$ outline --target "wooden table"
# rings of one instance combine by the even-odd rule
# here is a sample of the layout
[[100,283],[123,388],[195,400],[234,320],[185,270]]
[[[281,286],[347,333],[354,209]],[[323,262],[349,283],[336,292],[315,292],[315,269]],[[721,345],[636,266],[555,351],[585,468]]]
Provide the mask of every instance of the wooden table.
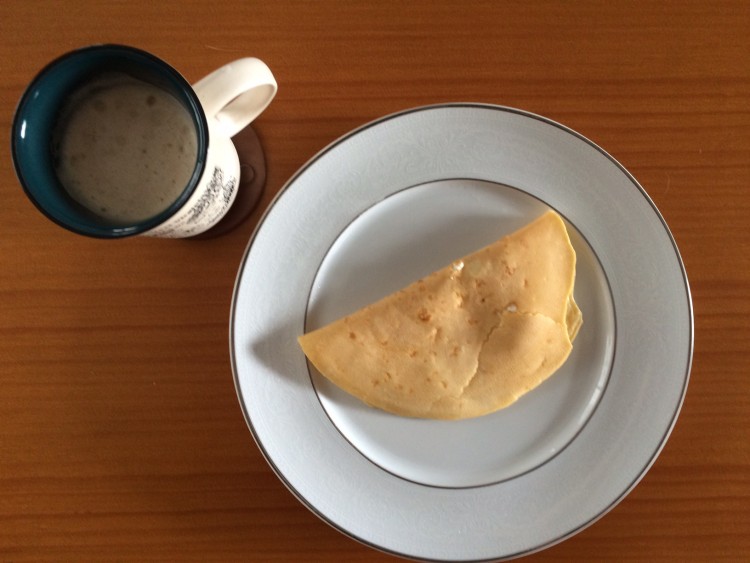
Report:
[[[750,320],[750,7],[745,2],[232,2],[45,2],[6,0],[0,4],[0,102],[1,148],[0,269],[0,560],[116,560],[385,561],[393,558],[361,545],[327,526],[295,499],[268,467],[248,432],[233,387],[227,338],[230,303],[236,272],[246,244],[264,209],[288,178],[314,153],[352,128],[389,113],[419,105],[453,101],[477,101],[523,108],[566,124],[604,147],[639,179],[665,217],[680,248],[691,283],[695,312],[695,353],[690,384],[681,416],[661,456],[637,488],[606,517],[569,540],[533,556],[528,560],[619,561],[747,560],[750,555]],[[70,234],[44,219],[21,193],[9,156],[9,131],[14,107],[26,84],[47,61],[71,49],[98,42],[126,43],[146,49],[171,62],[192,82],[234,58],[250,55],[266,60],[280,82],[278,97],[254,126],[265,147],[268,169],[266,188],[257,210],[230,234],[204,241],[133,239],[107,243]]]

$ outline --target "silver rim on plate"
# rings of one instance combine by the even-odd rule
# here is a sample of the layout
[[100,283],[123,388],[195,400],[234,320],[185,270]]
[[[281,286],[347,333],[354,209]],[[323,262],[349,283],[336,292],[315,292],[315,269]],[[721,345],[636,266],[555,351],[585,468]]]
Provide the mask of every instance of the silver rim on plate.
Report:
[[[347,134],[317,154],[290,179],[270,205],[247,246],[235,286],[230,323],[230,349],[237,395],[251,433],[272,468],[296,497],[321,518],[345,534],[375,548],[404,557],[444,561],[497,560],[532,553],[572,536],[608,512],[636,485],[656,459],[676,421],[687,388],[693,348],[692,304],[685,270],[669,228],[642,187],[615,159],[585,137],[549,119],[511,108],[479,104],[450,104],[417,108],[384,117]],[[374,216],[400,234],[406,245],[398,267],[404,276],[414,275],[408,242],[419,227],[386,221],[401,206],[416,202],[417,216],[424,209],[423,225],[445,212],[441,197],[460,214],[483,206],[498,210],[500,235],[532,208],[510,206],[507,194],[490,186],[507,186],[560,212],[588,245],[602,270],[612,308],[613,327],[591,315],[589,329],[612,349],[605,368],[609,379],[572,438],[537,465],[501,480],[460,481],[453,464],[447,473],[432,476],[424,464],[414,469],[387,471],[358,445],[368,442],[368,432],[384,430],[377,439],[387,441],[392,432],[407,434],[416,426],[371,414],[326,391],[311,374],[295,338],[305,330],[310,305],[326,280],[341,278],[374,223],[366,218]],[[385,456],[399,468],[399,455],[409,457],[409,444],[395,439]],[[488,419],[473,426],[485,442],[501,418]],[[340,295],[352,305],[366,296],[340,286],[327,299]],[[323,264],[333,260],[335,276],[316,280]],[[361,249],[385,255],[395,239],[380,244]],[[440,441],[443,428],[426,425],[418,428]],[[520,404],[515,413],[522,429],[526,407]],[[470,191],[476,199],[475,208],[462,206]],[[435,184],[429,193],[417,187]],[[435,259],[445,259],[441,245]],[[346,248],[347,236],[357,244]],[[392,197],[406,192],[410,199]]]

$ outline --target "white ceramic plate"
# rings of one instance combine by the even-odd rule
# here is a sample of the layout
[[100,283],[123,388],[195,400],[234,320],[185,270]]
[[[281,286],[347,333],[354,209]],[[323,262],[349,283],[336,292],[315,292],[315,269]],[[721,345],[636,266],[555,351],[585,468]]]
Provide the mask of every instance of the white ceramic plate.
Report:
[[[674,425],[686,391],[692,355],[693,327],[691,298],[682,262],[665,222],[636,180],[607,153],[575,132],[542,117],[504,107],[470,104],[422,107],[380,119],[346,135],[314,157],[287,184],[269,208],[250,241],[237,279],[231,317],[231,350],[237,393],[252,434],[277,475],[306,506],[343,533],[378,549],[409,558],[455,561],[504,559],[536,551],[575,534],[610,510],[633,488],[655,460]],[[309,367],[296,341],[297,336],[367,304],[524,225],[551,207],[565,218],[578,257],[575,296],[585,320],[572,354],[558,373],[510,407],[485,417],[455,422],[407,419],[372,409],[339,390]]]

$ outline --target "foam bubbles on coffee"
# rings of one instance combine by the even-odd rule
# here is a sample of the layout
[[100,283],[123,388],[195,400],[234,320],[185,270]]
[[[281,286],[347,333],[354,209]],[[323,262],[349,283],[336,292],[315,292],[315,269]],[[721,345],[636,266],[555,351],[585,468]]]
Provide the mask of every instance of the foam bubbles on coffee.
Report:
[[56,172],[63,186],[72,198],[95,214],[110,222],[118,224],[133,224],[155,216],[169,207],[185,189],[193,173],[197,158],[197,135],[191,115],[176,98],[160,88],[122,73],[108,73],[86,84],[73,94],[61,113],[55,135],[54,146]]

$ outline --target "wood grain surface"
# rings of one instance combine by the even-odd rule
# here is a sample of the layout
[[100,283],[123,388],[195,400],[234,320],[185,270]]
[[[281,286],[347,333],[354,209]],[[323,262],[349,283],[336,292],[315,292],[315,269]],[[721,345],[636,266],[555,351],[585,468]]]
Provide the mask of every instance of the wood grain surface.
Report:
[[[690,385],[680,418],[657,463],[629,496],[601,520],[565,542],[528,557],[529,561],[738,561],[750,559],[750,297],[750,5],[746,2],[266,2],[121,2],[4,0],[0,5],[0,195],[0,561],[192,560],[263,561],[387,561],[395,559],[345,537],[302,506],[271,471],[248,432],[234,391],[228,348],[228,319],[234,280],[245,246],[264,209],[290,176],[320,149],[353,128],[386,114],[424,104],[460,101],[496,103],[539,113],[573,128],[604,147],[639,179],[668,222],[684,259],[695,303],[695,352]],[[193,82],[230,60],[252,54],[272,67],[280,86],[276,100],[254,125],[266,151],[268,183],[257,210],[230,234],[203,241],[129,239],[107,243],[67,233],[41,216],[25,197],[14,174],[9,147],[11,117],[24,88],[43,64],[70,49],[100,42],[128,43],[166,59]]]

